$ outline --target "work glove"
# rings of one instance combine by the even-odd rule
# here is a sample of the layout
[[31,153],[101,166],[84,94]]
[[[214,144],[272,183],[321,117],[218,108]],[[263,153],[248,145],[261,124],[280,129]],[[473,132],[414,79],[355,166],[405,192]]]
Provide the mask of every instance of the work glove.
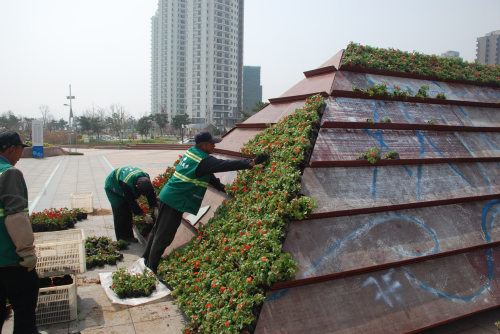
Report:
[[153,218],[149,215],[145,215],[145,217],[144,218],[146,223],[148,224],[152,224],[153,222]]
[[254,160],[255,164],[261,164],[270,159],[270,157],[268,153],[264,153],[262,154],[257,156]]
[[157,219],[159,214],[159,209],[157,208],[155,208],[154,211],[154,215]]
[[33,270],[36,266],[37,260],[37,256],[35,255],[31,255],[24,257],[22,262],[18,263],[22,266],[28,268],[28,272],[29,271]]

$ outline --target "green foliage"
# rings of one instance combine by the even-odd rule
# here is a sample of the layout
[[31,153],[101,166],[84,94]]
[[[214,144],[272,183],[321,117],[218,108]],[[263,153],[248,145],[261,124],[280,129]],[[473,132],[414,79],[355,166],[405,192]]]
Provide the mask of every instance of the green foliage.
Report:
[[191,121],[189,119],[189,115],[187,114],[183,114],[181,115],[176,115],[172,120],[172,127],[173,125],[174,129],[179,130],[182,128],[182,125],[186,125],[191,123]]
[[160,132],[162,136],[163,134],[163,129],[165,129],[167,124],[169,123],[168,118],[168,114],[164,113],[157,113],[153,115],[153,119],[156,123],[160,129]]
[[374,164],[380,157],[379,148],[377,147],[372,147],[374,148],[370,148],[366,153],[360,153],[356,160],[367,160],[371,163]]
[[347,47],[344,54],[343,65],[348,66],[358,66],[362,68],[371,68],[432,76],[438,77],[443,80],[448,79],[456,79],[485,82],[500,84],[500,67],[496,66],[491,66],[475,62],[470,63],[461,59],[444,58],[434,55],[427,55],[414,51],[411,53],[390,48],[386,49],[360,45],[360,44],[351,42]]
[[446,95],[443,93],[438,93],[436,97],[438,99],[447,99]]
[[430,97],[427,93],[428,89],[429,91],[429,86],[421,86],[421,87],[415,96],[416,97],[420,97],[421,99],[430,98]]
[[145,268],[142,274],[139,273],[134,275],[126,272],[125,266],[112,274],[112,284],[109,288],[114,292],[121,298],[125,298],[125,293],[136,291],[142,296],[149,296],[156,286],[157,282],[156,276]]
[[400,156],[399,155],[396,150],[391,150],[387,152],[387,153],[384,157],[384,158],[389,160],[391,159],[395,159]]
[[142,135],[140,136],[147,136],[150,131],[152,127],[152,121],[151,116],[143,116],[143,117],[139,119],[136,126],[136,130]]
[[372,125],[376,123],[375,122],[373,119],[367,119],[367,122]]
[[317,109],[324,104],[323,98],[318,94],[307,100],[304,107],[287,116],[257,135],[241,148],[242,154],[257,155],[267,152],[270,156],[270,160],[249,170],[240,171],[232,184],[226,186],[226,191],[233,199],[222,203],[207,224],[199,227],[198,236],[181,249],[175,250],[160,264],[158,274],[174,288],[173,295],[191,322],[187,332],[195,329],[200,333],[238,333],[245,325],[254,321],[253,307],[262,303],[265,297],[260,284],[271,285],[295,275],[296,263],[289,254],[282,254],[283,229],[287,219],[302,219],[316,208],[314,199],[294,195],[300,190],[300,162],[311,145],[310,138],[314,124],[318,121]]
[[430,125],[435,125],[435,121],[431,119],[431,121],[430,119],[427,123]]
[[382,122],[387,123],[392,123],[391,119],[389,119],[391,118],[387,116],[383,118],[382,121]]

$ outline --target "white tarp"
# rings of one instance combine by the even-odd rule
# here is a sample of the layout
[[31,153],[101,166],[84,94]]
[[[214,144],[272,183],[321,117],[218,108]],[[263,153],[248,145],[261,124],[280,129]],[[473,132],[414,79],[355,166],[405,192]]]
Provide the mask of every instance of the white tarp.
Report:
[[[113,272],[106,272],[104,273],[99,273],[100,281],[103,288],[106,294],[112,303],[133,306],[141,305],[164,297],[172,293],[165,285],[160,282],[158,282],[156,286],[156,290],[147,297],[129,298],[120,299],[110,288],[112,284],[112,276]],[[146,267],[151,273],[151,270],[145,266],[144,258],[139,258],[132,266],[128,268],[127,273],[134,274],[141,273],[141,275]]]

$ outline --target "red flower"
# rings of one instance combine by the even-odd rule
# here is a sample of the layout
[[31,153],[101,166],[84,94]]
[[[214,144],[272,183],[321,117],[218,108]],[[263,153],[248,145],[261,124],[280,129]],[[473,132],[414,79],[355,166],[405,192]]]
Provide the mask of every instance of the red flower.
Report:
[[262,261],[266,261],[267,259],[268,258],[264,257],[263,256]]
[[247,282],[251,282],[252,278],[253,277],[249,277],[247,280]]
[[226,326],[229,326],[230,324],[229,320],[228,322],[227,320],[225,323]]

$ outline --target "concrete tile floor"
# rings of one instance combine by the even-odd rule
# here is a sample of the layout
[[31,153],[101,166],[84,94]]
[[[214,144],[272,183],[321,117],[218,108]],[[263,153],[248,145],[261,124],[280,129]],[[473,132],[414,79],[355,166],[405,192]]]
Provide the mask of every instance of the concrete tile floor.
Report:
[[[69,197],[72,192],[94,191],[94,209],[111,209],[103,189],[106,177],[115,168],[131,165],[142,168],[153,178],[175,162],[183,151],[139,151],[93,150],[80,150],[85,156],[69,156],[67,163],[62,161],[63,157],[57,157],[41,159],[22,159],[17,166],[24,173],[29,192],[30,206],[37,196],[40,196],[39,204],[35,208],[34,212],[40,211],[47,207],[70,207]],[[132,244],[129,250],[125,251],[124,261],[114,266],[107,266],[91,270],[78,276],[78,320],[45,326],[38,328],[53,333],[68,333],[74,330],[79,330],[83,333],[100,333],[104,334],[119,333],[180,333],[187,320],[170,296],[149,304],[133,307],[112,304],[97,281],[99,271],[110,271],[133,264],[141,255],[144,246],[140,244]],[[500,307],[427,330],[417,334],[484,334],[497,333],[494,323],[500,320]],[[86,235],[106,235],[115,240],[112,216],[91,216],[88,220],[79,222],[76,227],[84,230]],[[13,319],[12,314],[4,325],[2,333],[12,333]],[[41,191],[52,173],[59,166],[45,191]]]

